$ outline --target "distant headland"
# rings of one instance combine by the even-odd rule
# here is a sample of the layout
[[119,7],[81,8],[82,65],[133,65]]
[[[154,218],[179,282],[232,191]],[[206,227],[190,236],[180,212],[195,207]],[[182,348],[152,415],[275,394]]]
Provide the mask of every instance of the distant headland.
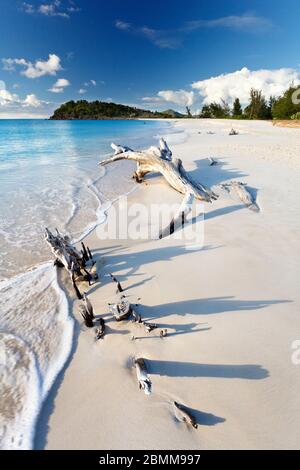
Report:
[[89,102],[85,100],[81,100],[77,101],[70,101],[63,104],[58,108],[50,118],[52,120],[99,120],[122,119],[165,118],[178,118],[185,117],[184,115],[170,109],[162,112],[146,110],[111,102],[105,102],[97,101]]

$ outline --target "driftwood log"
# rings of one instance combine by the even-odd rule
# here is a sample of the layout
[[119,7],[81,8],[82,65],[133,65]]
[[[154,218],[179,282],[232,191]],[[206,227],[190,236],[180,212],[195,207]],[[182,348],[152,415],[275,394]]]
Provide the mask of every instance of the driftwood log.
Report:
[[209,166],[214,166],[218,164],[217,159],[216,161],[213,157],[209,157],[208,156]]
[[152,384],[150,378],[148,377],[148,373],[145,361],[143,358],[137,358],[134,362],[136,369],[137,381],[138,379],[139,387],[140,389],[144,390],[145,394],[147,395],[151,394]]
[[132,311],[131,306],[129,302],[126,298],[122,297],[120,301],[118,303],[112,304],[108,304],[109,306],[110,313],[113,315],[117,322],[128,318],[130,315]]
[[99,324],[100,324],[99,328],[97,328],[95,332],[96,334],[96,340],[100,340],[98,339],[103,338],[105,331],[105,323],[103,318],[101,316],[99,319]]
[[203,200],[207,202],[211,202],[219,197],[214,192],[200,183],[192,180],[183,167],[182,162],[179,158],[174,158],[164,139],[160,139],[160,147],[151,147],[144,151],[134,151],[126,147],[118,146],[112,143],[112,147],[115,151],[115,155],[99,162],[99,166],[104,166],[110,163],[121,160],[131,160],[137,162],[137,168],[134,174],[135,179],[140,183],[146,174],[151,173],[160,173],[175,190],[185,195],[189,193],[194,195],[195,199]]
[[93,307],[89,299],[86,294],[87,293],[83,293],[83,300],[85,307],[89,314],[93,319],[95,318],[94,313]]
[[133,176],[137,182],[142,182],[145,175],[149,173],[160,173],[166,180],[172,188],[184,195],[184,199],[178,211],[174,216],[169,226],[164,229],[159,235],[159,239],[171,234],[179,227],[183,226],[187,215],[191,210],[194,199],[211,202],[219,197],[210,189],[199,182],[194,181],[188,174],[184,168],[180,159],[173,156],[172,153],[164,139],[160,139],[158,147],[153,146],[143,151],[134,151],[124,146],[120,146],[113,143],[111,146],[115,150],[115,154],[109,158],[99,162],[99,166],[104,166],[110,163],[122,160],[131,160],[136,162],[137,168]]
[[153,330],[157,328],[157,324],[148,323],[144,321],[143,324],[146,332],[149,333]]
[[115,282],[117,285],[117,292],[123,292],[123,289],[120,283],[114,275],[110,273],[110,276],[113,282]]
[[48,244],[55,258],[55,264],[59,267],[65,267],[71,278],[74,289],[78,298],[82,300],[82,296],[75,282],[87,282],[90,284],[99,278],[96,271],[96,266],[89,248],[84,247],[86,246],[82,243],[82,248],[80,252],[71,242],[68,236],[62,235],[56,228],[56,234],[53,234],[47,227],[45,230],[45,240]]
[[82,304],[80,305],[79,306],[79,311],[83,319],[85,324],[88,328],[92,328],[94,325],[94,321],[93,323],[94,317],[94,316],[90,314],[91,313],[87,310],[86,305]]
[[131,306],[131,314],[133,318],[132,321],[136,323],[142,323],[142,318],[140,314]]
[[247,208],[255,212],[259,212],[259,208],[256,202],[249,191],[248,190],[245,183],[240,182],[236,181],[230,181],[232,182],[222,184],[221,187],[231,195],[239,198]]
[[174,414],[178,421],[190,424],[196,429],[198,428],[198,424],[196,423],[195,419],[187,408],[183,405],[178,403],[179,402],[174,401],[173,404]]

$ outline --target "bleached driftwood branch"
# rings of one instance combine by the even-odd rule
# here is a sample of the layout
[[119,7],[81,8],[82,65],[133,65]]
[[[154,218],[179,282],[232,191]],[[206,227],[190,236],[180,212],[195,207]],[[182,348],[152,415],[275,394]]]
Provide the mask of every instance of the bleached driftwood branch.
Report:
[[143,151],[134,151],[124,146],[119,146],[113,143],[111,145],[116,154],[109,158],[99,162],[99,166],[104,166],[110,163],[122,160],[131,160],[136,162],[137,168],[133,176],[137,182],[141,182],[146,174],[151,173],[160,173],[166,180],[172,188],[184,195],[184,199],[182,204],[169,225],[160,233],[159,238],[172,234],[179,226],[183,226],[187,215],[191,211],[193,200],[196,199],[211,202],[219,197],[213,191],[202,184],[193,180],[188,174],[184,168],[180,159],[174,157],[165,140],[160,138],[159,147],[153,146]]
[[148,377],[148,373],[145,361],[143,358],[137,358],[134,362],[136,369],[137,381],[138,379],[139,387],[140,389],[144,390],[145,394],[147,395],[151,394],[152,383],[151,382],[150,378]]
[[98,340],[104,336],[105,332],[105,323],[103,318],[101,316],[99,319],[99,328],[97,328],[95,332],[96,334],[96,340]]
[[188,424],[191,424],[196,430],[198,426],[198,425],[195,419],[187,408],[184,406],[175,401],[173,402],[174,412],[174,413],[178,421],[184,422]]
[[222,184],[221,187],[231,195],[236,196],[242,201],[247,208],[255,212],[259,212],[259,208],[256,202],[249,191],[248,190],[245,183],[240,182],[236,181],[230,181],[232,182]]
[[113,282],[115,282],[117,285],[117,292],[123,292],[123,289],[120,283],[114,275],[110,273],[110,276]]
[[144,176],[149,173],[160,173],[175,190],[183,194],[193,194],[196,199],[203,200],[207,202],[211,202],[219,197],[214,192],[200,183],[192,180],[183,167],[182,162],[179,158],[174,158],[164,139],[160,139],[160,147],[151,147],[144,151],[135,151],[131,150],[126,147],[118,146],[112,143],[112,146],[115,151],[115,155],[99,162],[99,166],[104,166],[110,163],[122,160],[131,160],[137,162],[137,168],[134,174],[135,179],[140,183]]
[[120,321],[128,318],[130,315],[132,311],[131,306],[129,302],[126,298],[122,297],[120,301],[118,303],[112,304],[107,304],[109,305],[109,309],[112,314],[116,320],[116,321]]

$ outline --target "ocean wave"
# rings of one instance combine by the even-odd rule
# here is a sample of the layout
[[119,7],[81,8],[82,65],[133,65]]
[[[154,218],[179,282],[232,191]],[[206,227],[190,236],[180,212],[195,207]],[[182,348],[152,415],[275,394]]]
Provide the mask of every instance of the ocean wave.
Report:
[[57,277],[57,271],[52,262],[48,262],[22,274],[0,283],[0,293],[2,304],[0,322],[0,374],[1,378],[0,387],[1,400],[0,411],[0,449],[31,449],[33,445],[34,428],[41,405],[60,371],[65,363],[71,351],[74,325],[74,321],[70,315],[67,297],[59,285]]

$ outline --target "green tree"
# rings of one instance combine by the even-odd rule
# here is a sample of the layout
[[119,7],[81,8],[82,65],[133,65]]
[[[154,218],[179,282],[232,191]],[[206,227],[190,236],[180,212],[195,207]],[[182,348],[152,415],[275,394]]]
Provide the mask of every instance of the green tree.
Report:
[[249,105],[245,108],[244,112],[245,116],[249,119],[268,119],[270,116],[270,112],[269,107],[264,96],[263,95],[261,90],[257,90],[252,88],[250,92],[250,101]]
[[204,105],[201,112],[200,117],[203,118],[216,118],[221,119],[226,118],[230,116],[230,109],[228,104],[223,100],[221,100],[221,103],[218,103],[214,102],[208,105]]
[[243,112],[241,104],[239,98],[236,98],[233,104],[233,109],[232,113],[233,117],[238,118],[242,116]]
[[298,94],[299,87],[291,86],[283,95],[283,96],[278,99],[273,103],[272,110],[272,115],[274,119],[290,119],[292,115],[296,114],[296,113],[300,112],[300,90]]

